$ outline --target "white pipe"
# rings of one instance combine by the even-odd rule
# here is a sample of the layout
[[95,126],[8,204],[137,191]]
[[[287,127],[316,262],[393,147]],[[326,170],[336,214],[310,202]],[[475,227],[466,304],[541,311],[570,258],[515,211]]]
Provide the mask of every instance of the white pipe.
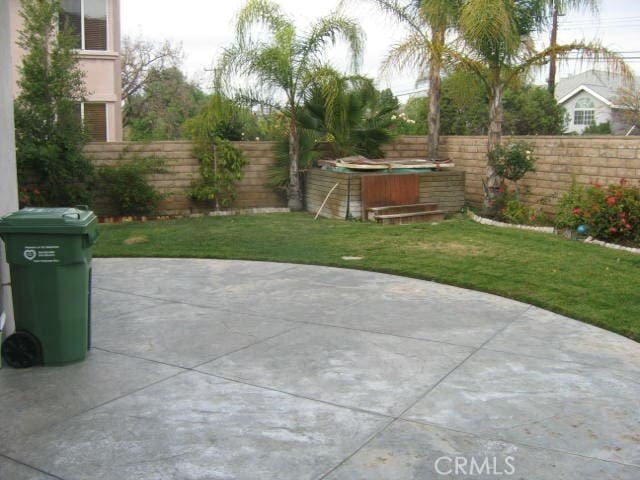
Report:
[[322,204],[318,210],[315,216],[314,220],[316,220],[320,214],[320,213],[324,207],[329,198],[329,197],[332,193],[339,185],[339,183],[336,183],[329,192],[325,198]]

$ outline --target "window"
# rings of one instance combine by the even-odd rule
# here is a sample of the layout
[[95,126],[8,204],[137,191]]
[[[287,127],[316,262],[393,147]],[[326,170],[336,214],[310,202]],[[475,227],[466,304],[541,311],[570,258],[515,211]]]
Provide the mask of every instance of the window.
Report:
[[91,142],[107,142],[107,124],[106,103],[91,103],[83,103],[81,106],[81,116],[83,120],[84,126]]
[[63,12],[60,18],[60,24],[61,28],[68,28],[76,40],[75,48],[86,50],[107,50],[107,27],[106,0],[61,0],[61,4]]
[[574,125],[591,125],[595,124],[595,107],[593,102],[588,98],[582,98],[577,101],[574,108]]

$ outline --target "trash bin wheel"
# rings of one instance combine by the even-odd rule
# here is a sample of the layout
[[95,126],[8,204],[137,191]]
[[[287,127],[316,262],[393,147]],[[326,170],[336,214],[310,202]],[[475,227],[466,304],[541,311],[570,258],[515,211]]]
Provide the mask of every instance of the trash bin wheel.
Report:
[[2,355],[5,362],[10,366],[14,368],[26,368],[42,364],[42,350],[40,342],[35,336],[28,332],[23,331],[19,331],[6,338],[2,346]]

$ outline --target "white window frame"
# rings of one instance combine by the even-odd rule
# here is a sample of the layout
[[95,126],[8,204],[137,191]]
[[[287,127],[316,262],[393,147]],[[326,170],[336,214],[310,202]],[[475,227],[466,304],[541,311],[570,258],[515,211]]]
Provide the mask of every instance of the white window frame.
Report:
[[80,0],[80,18],[81,16],[80,29],[81,46],[80,50],[90,52],[96,52],[109,51],[110,41],[110,21],[109,8],[110,0],[104,0],[106,21],[106,46],[105,50],[86,50],[85,45],[86,44],[85,39],[85,0]]
[[[574,108],[573,117],[573,121],[574,125],[586,126],[595,125],[595,105],[593,101],[589,98],[582,98],[577,100]],[[581,119],[578,122],[578,114],[580,114]],[[590,122],[587,123],[587,118],[591,117],[590,118]]]

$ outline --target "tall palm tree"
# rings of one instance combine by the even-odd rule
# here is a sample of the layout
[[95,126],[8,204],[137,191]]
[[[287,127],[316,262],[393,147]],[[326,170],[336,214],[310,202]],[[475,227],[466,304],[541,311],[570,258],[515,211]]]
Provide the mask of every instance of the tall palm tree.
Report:
[[[557,45],[558,21],[558,17],[570,9],[578,9],[583,8],[590,9],[593,13],[597,13],[599,5],[599,0],[547,0],[548,16],[551,16],[550,42],[549,46],[553,48]],[[549,74],[547,82],[548,86],[548,90],[551,95],[555,95],[555,84],[557,65],[557,58],[556,54],[552,52],[549,58]]]
[[[363,48],[363,35],[358,25],[349,18],[335,14],[318,19],[303,34],[297,33],[295,23],[283,13],[278,5],[267,0],[251,0],[238,12],[235,44],[225,50],[222,59],[222,67],[228,72],[247,76],[256,87],[252,89],[241,91],[241,95],[252,102],[270,106],[284,114],[288,120],[289,146],[289,171],[288,206],[293,210],[303,209],[299,172],[300,140],[298,114],[311,89],[324,76],[334,75],[334,70],[327,65],[323,57],[327,47],[334,44],[340,39],[345,40],[350,49],[353,65],[358,63]],[[328,103],[335,95],[327,94]],[[275,94],[276,98],[268,98],[269,93]],[[328,86],[332,82],[323,82]]]
[[[492,151],[501,143],[503,111],[502,99],[504,88],[534,67],[546,64],[553,54],[559,59],[565,58],[570,54],[577,54],[585,61],[607,60],[611,71],[623,74],[628,79],[633,78],[632,72],[621,57],[597,44],[591,44],[576,42],[570,44],[551,46],[541,51],[536,51],[533,45],[532,33],[541,27],[544,20],[544,9],[547,0],[466,0],[461,10],[458,27],[465,44],[464,48],[458,51],[450,50],[446,51],[453,61],[459,66],[475,73],[485,85],[490,102],[490,112],[488,142],[488,152]],[[497,195],[501,180],[492,166],[488,164],[486,173],[485,194],[485,204],[490,205]]]
[[[428,156],[432,159],[438,159],[440,120],[441,74],[443,67],[443,55],[446,50],[447,35],[455,23],[462,0],[363,0],[375,5],[409,30],[409,35],[400,43],[392,47],[385,58],[382,65],[383,71],[412,67],[417,68],[428,80],[428,100],[429,104],[428,119]],[[355,0],[342,0],[343,5]]]

